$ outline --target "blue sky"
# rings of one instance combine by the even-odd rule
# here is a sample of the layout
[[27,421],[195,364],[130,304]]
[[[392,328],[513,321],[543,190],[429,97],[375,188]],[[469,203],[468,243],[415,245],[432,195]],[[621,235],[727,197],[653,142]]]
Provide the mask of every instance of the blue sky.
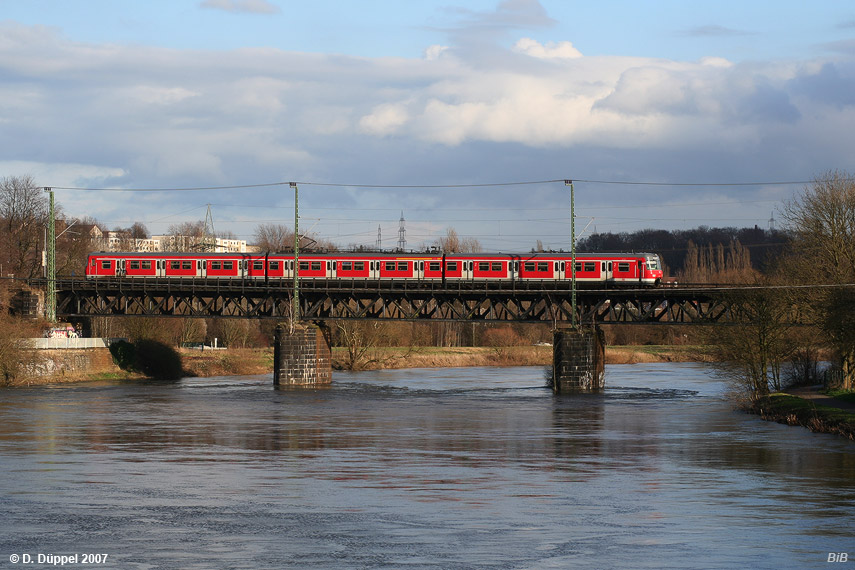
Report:
[[[130,2],[33,0],[0,2],[0,176],[32,175],[40,185],[94,188],[187,188],[291,181],[346,184],[332,187],[307,184],[301,192],[302,226],[341,244],[374,244],[380,225],[386,247],[394,246],[401,210],[407,219],[408,246],[428,245],[451,227],[494,250],[527,250],[539,239],[552,248],[569,247],[567,193],[562,183],[446,189],[365,188],[361,186],[449,185],[572,178],[593,181],[770,182],[766,185],[706,187],[638,186],[581,182],[576,185],[578,226],[600,231],[708,226],[767,226],[769,217],[802,186],[772,182],[809,180],[831,169],[850,170],[855,141],[855,4],[841,1],[799,2],[575,1],[527,0],[454,2],[215,0]],[[69,216],[92,216],[111,228],[142,220],[156,234],[174,223],[204,219],[206,204],[212,204],[216,228],[250,239],[257,223],[293,223],[292,195],[282,186],[225,191],[144,193],[59,190],[57,198]]]

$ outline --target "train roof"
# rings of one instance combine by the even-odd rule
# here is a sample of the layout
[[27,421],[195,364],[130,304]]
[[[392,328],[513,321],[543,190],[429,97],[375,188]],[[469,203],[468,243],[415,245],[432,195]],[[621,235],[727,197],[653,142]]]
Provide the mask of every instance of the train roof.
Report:
[[[293,252],[220,252],[170,252],[166,251],[150,252],[120,252],[98,251],[88,255],[107,255],[113,257],[161,257],[166,256],[179,258],[184,257],[200,258],[215,257],[225,257],[262,258],[266,255],[293,257]],[[300,251],[300,257],[325,256],[341,258],[369,258],[385,257],[398,259],[403,258],[424,258],[441,256],[442,252],[324,252]],[[543,252],[529,253],[491,252],[479,252],[475,253],[453,253],[445,254],[446,258],[504,258],[535,259],[540,258],[551,259],[557,257],[567,258],[572,252]],[[658,254],[646,252],[576,252],[577,259],[593,258],[658,256]]]

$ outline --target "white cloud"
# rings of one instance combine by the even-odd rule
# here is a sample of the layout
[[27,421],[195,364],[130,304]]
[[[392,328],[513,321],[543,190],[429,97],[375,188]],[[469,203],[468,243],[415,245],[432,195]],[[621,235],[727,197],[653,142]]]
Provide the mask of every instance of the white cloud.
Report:
[[141,85],[128,88],[121,91],[124,96],[144,104],[159,105],[169,105],[178,103],[199,94],[183,87],[162,87],[147,85]]
[[448,46],[436,45],[431,45],[425,50],[424,57],[425,59],[430,61],[438,59],[441,55],[449,49]]
[[81,187],[94,186],[107,179],[119,177],[125,174],[125,169],[97,165],[51,162],[42,162],[21,160],[0,161],[0,172],[7,173],[13,176],[32,175],[37,184],[49,184],[59,187]]
[[265,0],[205,0],[199,5],[204,8],[217,9],[235,13],[246,13],[269,14],[279,13],[281,11],[279,7]]
[[375,107],[370,114],[365,116],[360,119],[359,124],[365,132],[374,135],[385,136],[393,133],[408,121],[409,117],[405,106],[400,104],[383,104]]
[[558,58],[565,59],[569,59],[582,57],[582,53],[574,47],[572,43],[568,41],[556,42],[551,42],[544,45],[530,38],[522,38],[513,45],[515,51],[533,57],[541,59],[554,59]]
[[[218,52],[91,44],[70,41],[54,30],[5,24],[0,39],[0,67],[5,73],[0,90],[0,148],[6,161],[0,165],[7,175],[31,173],[45,185],[150,187],[207,186],[287,180],[349,181],[400,184],[495,179],[562,177],[571,169],[589,177],[667,180],[801,178],[836,167],[845,168],[854,149],[849,134],[855,129],[854,62],[843,59],[735,64],[714,56],[690,63],[646,58],[583,56],[569,42],[545,43],[522,37],[511,50],[491,45],[474,53],[453,45],[428,47],[423,58],[361,58],[260,48]],[[98,204],[99,212],[128,212],[124,198]],[[419,195],[419,207],[448,200],[426,192]],[[360,198],[347,195],[335,207],[353,206]],[[191,197],[162,197],[161,207]]]

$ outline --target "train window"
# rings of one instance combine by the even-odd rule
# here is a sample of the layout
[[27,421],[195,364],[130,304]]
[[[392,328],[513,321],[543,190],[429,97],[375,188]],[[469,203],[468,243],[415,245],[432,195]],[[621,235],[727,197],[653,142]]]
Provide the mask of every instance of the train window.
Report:
[[618,271],[621,272],[628,272],[629,270],[630,264],[628,263],[618,263]]
[[269,264],[269,269],[274,271],[278,271],[280,268],[280,262],[278,261],[270,261]]
[[580,262],[576,262],[575,265],[575,271],[578,272],[582,271],[582,263]]
[[220,270],[221,268],[221,262],[219,261],[211,261],[209,267],[210,269],[215,270]]
[[479,271],[489,271],[491,265],[487,262],[479,262]]
[[107,260],[103,260],[101,263],[102,269],[110,269],[111,267],[111,261]]
[[321,262],[311,262],[311,269],[314,271],[320,271],[322,267],[322,266]]
[[309,262],[301,262],[300,261],[299,266],[300,271],[307,271],[309,268]]
[[253,262],[252,270],[259,271],[263,270],[263,262],[259,260]]
[[441,263],[439,262],[429,262],[429,270],[432,271],[440,271],[441,269]]
[[495,262],[491,263],[491,270],[494,271],[501,271],[502,269],[502,263],[500,262]]
[[536,266],[534,262],[525,262],[524,265],[524,270],[527,271],[535,271]]
[[353,269],[353,263],[351,262],[340,262],[340,270],[347,271],[352,271]]
[[132,260],[130,263],[130,269],[135,270],[139,270],[139,261],[137,260]]
[[354,262],[353,265],[355,271],[364,271],[365,267],[365,263],[363,262]]
[[584,270],[587,272],[592,272],[596,271],[596,263],[594,262],[585,262],[584,265]]
[[181,268],[185,270],[192,270],[192,261],[182,261],[181,264]]
[[223,269],[226,270],[233,270],[234,266],[232,261],[223,261],[222,263],[223,265]]
[[519,262],[517,261],[515,261],[513,265],[514,271],[517,272],[519,271]]
[[458,263],[456,262],[447,262],[447,270],[450,271],[457,271],[458,267]]
[[547,262],[538,262],[537,265],[537,271],[544,272],[548,271],[549,269],[549,263]]
[[141,269],[146,270],[150,270],[151,268],[151,261],[149,260],[145,260],[141,261]]
[[395,269],[395,262],[386,262],[385,265],[385,270],[388,271],[394,271]]
[[331,268],[331,262],[329,261],[326,262],[326,268],[328,272]]
[[403,261],[405,262],[399,262],[397,263],[397,267],[398,271],[406,271],[408,268],[408,262]]
[[169,268],[173,270],[176,270],[180,268],[180,262],[178,261],[170,261],[170,265]]

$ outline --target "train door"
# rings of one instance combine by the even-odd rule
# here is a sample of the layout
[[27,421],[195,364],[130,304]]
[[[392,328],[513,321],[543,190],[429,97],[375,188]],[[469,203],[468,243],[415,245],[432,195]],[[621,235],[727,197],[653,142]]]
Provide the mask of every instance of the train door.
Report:
[[423,280],[425,276],[425,264],[424,260],[417,260],[412,263],[414,264],[413,268],[413,272],[414,278],[419,280]]
[[116,259],[116,277],[122,277],[126,275],[126,265],[127,263],[125,259]]
[[564,276],[569,279],[572,278],[572,268],[570,262],[561,261],[554,263],[554,279],[559,280]]
[[377,260],[370,260],[369,263],[369,279],[380,279],[380,269],[381,261]]
[[337,261],[333,260],[334,261],[326,260],[326,274],[327,278],[336,278],[337,274]]
[[520,262],[519,258],[512,258],[509,262],[509,273],[511,280],[516,280],[519,278]]
[[462,279],[467,280],[472,280],[474,277],[474,262],[470,260],[463,260],[462,263]]
[[604,281],[608,282],[612,281],[613,277],[612,265],[612,261],[602,261],[601,264],[602,273],[602,277]]

